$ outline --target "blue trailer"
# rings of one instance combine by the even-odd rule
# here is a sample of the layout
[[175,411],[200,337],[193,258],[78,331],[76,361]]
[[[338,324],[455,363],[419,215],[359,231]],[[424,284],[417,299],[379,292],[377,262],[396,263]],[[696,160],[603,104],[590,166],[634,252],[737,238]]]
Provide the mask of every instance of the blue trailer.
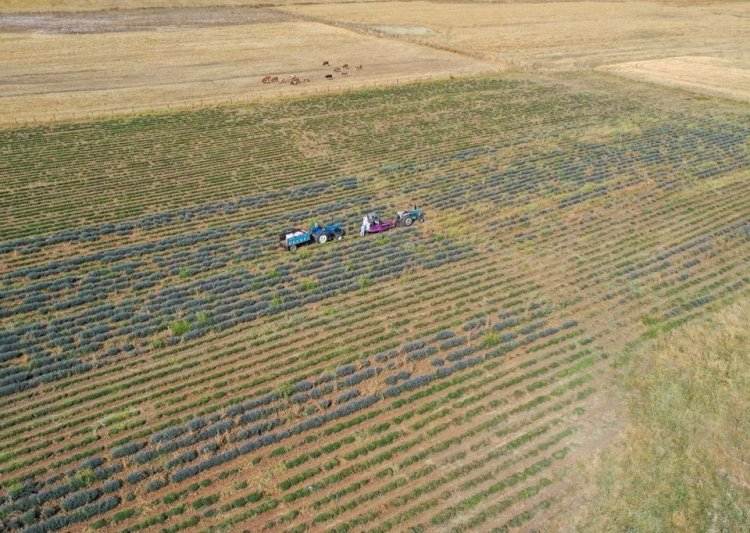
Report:
[[344,228],[339,224],[328,225],[324,227],[316,224],[308,232],[300,229],[289,229],[285,230],[279,234],[279,245],[289,251],[294,251],[300,246],[314,243],[323,244],[334,239],[338,240],[342,239],[346,232]]

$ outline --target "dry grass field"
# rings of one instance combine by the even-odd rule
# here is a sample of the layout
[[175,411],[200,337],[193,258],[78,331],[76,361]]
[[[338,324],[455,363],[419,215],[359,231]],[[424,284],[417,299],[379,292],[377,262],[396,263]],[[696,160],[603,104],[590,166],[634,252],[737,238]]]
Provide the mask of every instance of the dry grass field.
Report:
[[[10,126],[31,122],[179,107],[188,108],[222,103],[369,86],[423,78],[507,70],[587,69],[598,66],[607,71],[695,90],[743,98],[750,61],[750,8],[744,3],[691,4],[575,2],[515,4],[464,4],[417,2],[351,3],[300,5],[278,9],[239,7],[202,7],[209,2],[119,2],[117,11],[71,12],[80,9],[105,9],[114,7],[106,2],[65,3],[67,13],[19,14],[11,11],[58,9],[57,4],[40,2],[4,3],[6,14],[0,17],[0,125]],[[294,87],[287,84],[260,84],[265,75],[309,77],[310,82]],[[347,78],[321,65],[325,59],[335,65],[363,65],[362,71],[349,70]],[[189,10],[166,7],[189,5]],[[159,6],[156,10],[129,9]],[[333,80],[323,78],[331,72]]]
[[353,3],[300,5],[287,8],[289,12],[360,26],[365,29],[392,34],[420,42],[459,50],[518,69],[581,69],[617,62],[689,55],[715,56],[742,60],[746,66],[750,60],[750,4],[734,2],[724,3],[678,5],[650,2],[577,2],[477,4],[416,2],[388,2],[375,4]]
[[750,453],[747,447],[750,436],[750,339],[747,332],[750,321],[750,301],[743,300],[668,333],[657,341],[643,344],[631,356],[633,360],[620,378],[630,416],[617,441],[603,456],[589,463],[591,477],[580,494],[583,513],[569,522],[557,520],[553,530],[620,531],[739,531],[736,526],[750,524]]
[[712,57],[688,56],[641,61],[628,62],[600,67],[599,70],[638,80],[662,84],[708,94],[750,101],[750,64]]
[[[383,84],[429,76],[476,73],[495,69],[493,65],[451,53],[397,41],[381,39],[318,23],[292,21],[165,31],[74,34],[0,33],[0,70],[3,74],[0,90],[0,124],[7,125],[32,120],[56,119],[181,106],[193,107],[208,103],[285,95],[309,94],[333,88]],[[277,83],[264,85],[261,81],[267,74],[289,79],[293,75],[311,81],[295,86]],[[336,74],[333,68],[349,63],[350,68]],[[335,77],[332,81],[324,77],[329,73]],[[329,67],[321,66],[327,59]]]

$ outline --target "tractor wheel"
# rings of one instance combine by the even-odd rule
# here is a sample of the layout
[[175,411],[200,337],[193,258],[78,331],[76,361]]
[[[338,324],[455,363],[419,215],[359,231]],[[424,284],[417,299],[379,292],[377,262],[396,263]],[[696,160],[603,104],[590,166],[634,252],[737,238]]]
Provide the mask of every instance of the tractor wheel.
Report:
[[336,240],[342,240],[343,238],[343,234],[339,233],[338,235],[337,233]]
[[322,234],[318,236],[317,241],[319,244],[323,244],[327,242],[328,241],[328,237],[326,234]]
[[297,246],[293,244],[288,247],[289,252],[290,251],[293,252],[297,250]]
[[425,218],[420,218],[419,221],[420,223],[424,223],[425,222]]
[[404,223],[407,227],[408,226],[412,225],[413,221],[413,219],[409,217],[408,217],[404,219]]

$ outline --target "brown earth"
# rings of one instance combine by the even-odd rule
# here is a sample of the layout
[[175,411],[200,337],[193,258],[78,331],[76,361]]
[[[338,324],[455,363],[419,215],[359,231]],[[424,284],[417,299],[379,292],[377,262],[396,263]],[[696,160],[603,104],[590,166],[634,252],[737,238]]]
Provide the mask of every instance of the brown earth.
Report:
[[288,5],[296,3],[302,3],[308,0],[272,0],[268,1],[260,0],[4,0],[0,5],[0,12],[10,13],[27,12],[76,12],[102,10],[120,10],[149,8],[171,8],[228,7],[249,6]]
[[279,22],[293,20],[292,16],[277,10],[248,7],[213,7],[209,8],[110,10],[106,11],[25,13],[0,15],[0,33],[28,33],[32,32],[56,34],[80,34],[114,32],[159,30],[164,31],[174,31],[183,29],[222,26],[231,26],[270,22]]

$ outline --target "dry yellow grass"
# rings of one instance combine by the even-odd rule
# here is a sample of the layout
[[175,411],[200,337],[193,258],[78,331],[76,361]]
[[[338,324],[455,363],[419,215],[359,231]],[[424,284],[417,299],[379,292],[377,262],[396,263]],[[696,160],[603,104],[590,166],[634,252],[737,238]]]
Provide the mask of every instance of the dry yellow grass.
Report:
[[[78,35],[0,34],[0,68],[4,82],[0,91],[0,123],[11,124],[24,121],[168,107],[272,96],[280,94],[303,94],[330,88],[369,85],[423,77],[478,72],[495,68],[490,64],[467,59],[461,56],[408,43],[362,35],[348,30],[310,22],[284,22],[239,26],[182,30],[178,32],[132,32]],[[312,80],[302,85],[260,84],[264,75],[289,76],[293,74]],[[321,66],[323,60],[329,60],[332,66],[350,63],[349,76],[344,78],[337,74],[332,82],[323,77],[333,69]],[[361,63],[363,70],[354,69]]]
[[682,88],[702,93],[750,101],[750,66],[736,61],[709,57],[687,56],[653,60],[622,63],[600,67],[599,70],[616,74],[630,78],[675,87]]
[[374,4],[348,3],[292,6],[285,9],[289,12],[347,23],[360,24],[372,29],[431,44],[457,49],[521,69],[547,68],[554,69],[578,69],[625,61],[689,55],[724,57],[750,62],[750,4],[733,2],[704,5],[673,5],[645,2],[584,2],[480,4],[415,2],[390,2]]

